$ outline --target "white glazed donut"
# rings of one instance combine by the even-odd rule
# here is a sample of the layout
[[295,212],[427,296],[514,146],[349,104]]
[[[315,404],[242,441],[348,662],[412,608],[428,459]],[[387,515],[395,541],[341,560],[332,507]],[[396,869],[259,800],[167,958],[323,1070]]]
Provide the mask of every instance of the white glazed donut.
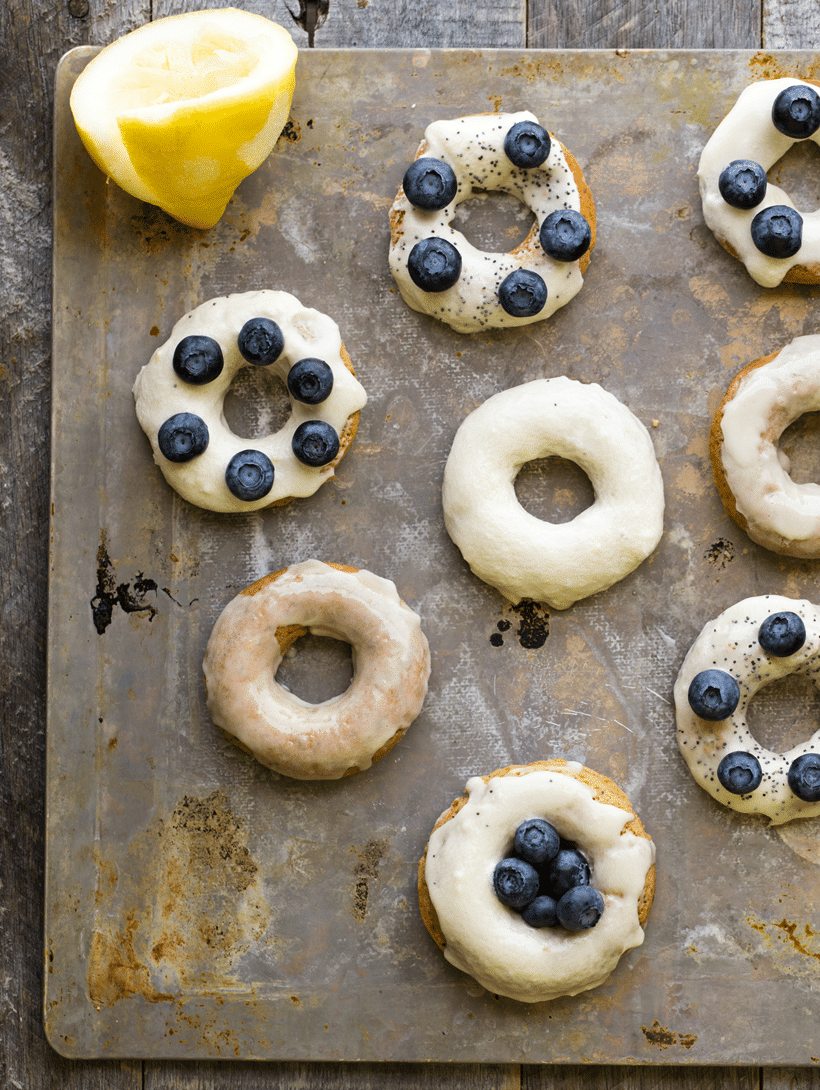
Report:
[[820,610],[810,602],[771,594],[745,599],[730,607],[703,628],[684,659],[674,689],[679,748],[696,782],[722,805],[742,813],[765,815],[775,826],[796,818],[820,816],[820,729],[805,741],[780,754],[764,748],[751,734],[746,717],[751,698],[764,686],[791,673],[806,676],[820,687]]
[[[654,896],[654,846],[623,792],[611,780],[577,763],[553,760],[503,770],[467,781],[466,792],[437,822],[419,866],[419,903],[424,923],[449,962],[478,981],[489,992],[531,1004],[598,987],[608,978],[624,952],[644,943],[643,927]],[[494,892],[493,873],[498,862],[510,854],[517,826],[535,816],[552,824],[564,841],[574,842],[590,862],[592,884],[603,895],[603,913],[591,929],[572,932],[560,927],[530,927],[516,911],[501,904]]]
[[[213,627],[203,664],[208,708],[214,722],[233,741],[267,767],[297,780],[336,779],[368,768],[394,746],[420,712],[426,693],[430,667],[429,649],[417,615],[401,600],[393,582],[363,570],[309,559],[253,583],[227,604]],[[352,644],[354,676],[346,692],[318,704],[307,703],[277,684],[275,675],[283,657],[295,641],[308,632]]]
[[[664,502],[662,478],[649,434],[643,424],[619,400],[596,384],[583,384],[563,376],[529,382],[492,396],[464,420],[457,432],[445,468],[442,496],[446,529],[474,573],[514,603],[528,598],[564,610],[578,600],[605,589],[629,574],[654,550],[662,534]],[[513,483],[523,464],[552,454],[575,462],[588,476],[596,493],[594,503],[569,523],[555,524],[536,519],[519,504]]]
[[820,283],[820,211],[799,213],[788,193],[765,179],[767,171],[799,140],[810,139],[820,145],[820,97],[812,81],[788,78],[759,81],[747,87],[704,147],[699,164],[698,174],[705,221],[721,244],[744,264],[751,277],[763,287],[777,287],[783,280],[807,283]]
[[796,484],[789,475],[789,460],[776,444],[786,428],[805,413],[820,410],[820,335],[800,337],[774,354],[752,362],[735,377],[713,419],[710,434],[710,454],[716,485],[727,512],[755,542],[773,551],[810,560],[820,557],[820,485],[813,483]]
[[[473,332],[488,328],[518,326],[545,319],[571,300],[581,288],[595,238],[595,211],[592,197],[574,157],[527,112],[470,116],[431,123],[393,204],[390,216],[391,230],[390,267],[405,301],[414,310],[436,317],[459,332]],[[512,194],[534,213],[535,222],[526,239],[510,253],[491,253],[477,249],[451,223],[458,204],[488,190]]]
[[[353,370],[336,323],[320,312],[305,307],[289,293],[264,290],[211,299],[184,316],[175,325],[168,341],[157,349],[134,383],[137,416],[151,443],[156,461],[168,483],[189,502],[211,511],[243,513],[284,503],[293,498],[310,496],[329,478],[354,437],[366,395]],[[231,432],[223,414],[224,399],[238,370],[247,366],[265,366],[285,382],[291,405],[290,417],[280,431],[251,441]]]

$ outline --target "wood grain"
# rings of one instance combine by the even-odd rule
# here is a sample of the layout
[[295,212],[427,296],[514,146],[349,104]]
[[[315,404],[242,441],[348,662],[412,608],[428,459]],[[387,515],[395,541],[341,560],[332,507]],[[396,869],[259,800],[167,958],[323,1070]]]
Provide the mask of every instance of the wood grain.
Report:
[[175,1064],[146,1063],[144,1090],[209,1090],[218,1086],[220,1090],[354,1090],[520,1090],[520,1070],[518,1066],[411,1064],[407,1065],[291,1063],[273,1065],[245,1063],[222,1065],[217,1063]]

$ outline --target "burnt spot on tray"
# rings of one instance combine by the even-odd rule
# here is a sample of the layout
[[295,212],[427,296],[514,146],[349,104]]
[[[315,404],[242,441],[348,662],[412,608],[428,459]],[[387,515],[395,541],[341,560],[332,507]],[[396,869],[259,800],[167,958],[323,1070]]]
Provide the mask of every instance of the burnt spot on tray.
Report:
[[649,1043],[657,1046],[663,1050],[675,1045],[680,1045],[688,1050],[697,1042],[697,1036],[693,1034],[678,1033],[660,1025],[657,1018],[650,1027],[645,1026],[641,1027],[643,1033]]
[[735,559],[735,548],[732,542],[724,538],[720,538],[711,544],[704,554],[704,558],[707,562],[720,569],[724,568]]
[[138,572],[132,583],[118,583],[115,572],[108,553],[105,531],[102,530],[100,543],[97,552],[97,581],[95,594],[90,600],[93,623],[98,634],[103,634],[112,621],[114,609],[118,607],[126,613],[138,613],[147,615],[150,622],[158,612],[156,605],[145,599],[149,594],[156,598],[158,586],[154,580]]
[[388,842],[384,840],[370,840],[358,854],[358,861],[354,867],[354,876],[355,882],[353,912],[356,919],[363,923],[367,912],[371,883],[378,878],[379,867],[388,850]]
[[[529,599],[525,599],[511,608],[518,615],[519,623],[515,634],[521,647],[530,650],[537,649],[543,646],[550,633],[549,614],[539,603]],[[512,622],[503,618],[496,626],[496,631],[491,634],[489,639],[492,646],[501,647],[504,643],[504,634],[512,628]]]

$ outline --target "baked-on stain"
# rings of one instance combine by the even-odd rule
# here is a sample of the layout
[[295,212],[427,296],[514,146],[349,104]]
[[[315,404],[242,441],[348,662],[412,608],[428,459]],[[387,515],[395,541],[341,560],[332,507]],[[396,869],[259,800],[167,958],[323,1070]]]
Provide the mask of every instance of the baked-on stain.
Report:
[[[516,635],[521,646],[526,649],[537,649],[543,646],[550,633],[549,614],[541,605],[530,599],[525,599],[511,607],[519,618],[519,625]],[[502,620],[497,623],[497,631],[491,634],[490,639],[491,645],[497,647],[504,646],[503,633],[509,630],[512,626],[508,620]]]
[[384,840],[369,840],[360,854],[358,861],[354,868],[354,876],[355,880],[353,913],[358,922],[364,922],[368,906],[370,882],[377,878],[380,865],[388,850],[388,841]]
[[112,621],[114,608],[118,606],[126,613],[146,613],[150,622],[158,612],[157,607],[146,600],[146,595],[150,593],[157,594],[158,586],[155,581],[139,572],[133,582],[133,586],[128,583],[117,584],[114,569],[107,551],[106,533],[102,529],[97,554],[97,582],[95,595],[90,600],[93,623],[98,634],[103,634]]
[[735,547],[732,542],[724,538],[720,538],[711,544],[704,554],[704,559],[714,566],[723,569],[735,559]]
[[657,1046],[663,1050],[675,1045],[680,1045],[688,1050],[695,1044],[698,1039],[696,1034],[684,1034],[672,1031],[666,1027],[661,1026],[656,1018],[651,1027],[642,1026],[641,1028],[648,1042]]

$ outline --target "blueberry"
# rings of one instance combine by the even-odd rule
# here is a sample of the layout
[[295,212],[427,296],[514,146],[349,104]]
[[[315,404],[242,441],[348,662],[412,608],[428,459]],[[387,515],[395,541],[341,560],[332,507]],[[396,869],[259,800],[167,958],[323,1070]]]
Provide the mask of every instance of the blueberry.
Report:
[[249,449],[232,456],[225,473],[226,485],[233,495],[243,501],[255,501],[267,495],[273,486],[274,476],[274,467],[265,454],[257,450]]
[[806,638],[806,631],[805,626],[800,616],[793,612],[786,611],[771,615],[764,621],[759,630],[758,637],[761,647],[769,654],[776,657],[787,657],[793,655],[804,645]]
[[503,904],[513,908],[522,908],[538,895],[539,877],[534,867],[525,861],[514,857],[502,859],[496,866],[493,875],[493,885],[497,897]]
[[160,428],[158,434],[158,446],[165,458],[172,462],[183,463],[191,460],[204,452],[209,442],[209,432],[206,424],[198,415],[184,412],[176,414],[165,421]]
[[697,674],[691,681],[688,692],[688,698],[691,709],[698,717],[711,721],[720,721],[729,717],[735,710],[739,701],[740,691],[736,680],[728,673],[715,669],[708,669]]
[[333,427],[324,421],[316,420],[312,420],[301,423],[295,430],[292,441],[292,450],[297,459],[308,466],[317,467],[325,465],[333,461],[339,451],[339,436]]
[[558,833],[552,825],[544,819],[533,818],[521,823],[516,830],[514,842],[514,850],[517,856],[535,865],[540,865],[554,858],[560,847],[560,838]]
[[238,336],[238,345],[240,353],[246,361],[259,366],[265,366],[274,362],[282,353],[284,346],[284,337],[280,328],[276,322],[263,317],[252,318],[244,324]]
[[813,135],[820,126],[820,95],[810,86],[795,84],[779,93],[774,102],[772,109],[772,122],[781,133],[794,139],[805,139]]
[[505,311],[514,317],[525,317],[537,315],[543,308],[547,299],[547,288],[545,282],[537,273],[528,270],[518,269],[509,274],[500,285],[498,291],[499,302]]
[[808,802],[815,802],[820,801],[820,754],[814,753],[807,753],[796,758],[792,763],[788,772],[788,782],[793,793],[802,800]]
[[459,278],[461,271],[461,256],[453,245],[445,240],[433,237],[421,240],[413,247],[408,258],[408,271],[411,278],[418,287],[427,292],[442,292],[453,286]]
[[751,225],[751,237],[756,248],[767,256],[784,259],[791,257],[798,252],[802,244],[802,218],[796,210],[786,205],[775,205],[767,208],[756,214]]
[[559,923],[568,930],[575,931],[587,930],[595,926],[599,920],[604,910],[604,900],[599,891],[590,885],[572,887],[559,900],[556,908]]
[[735,208],[747,210],[757,206],[764,198],[767,188],[766,172],[760,164],[748,159],[739,159],[731,162],[720,175],[718,184],[721,195],[726,203]]
[[187,335],[177,345],[173,354],[173,370],[186,383],[194,385],[204,385],[216,379],[223,370],[224,362],[222,351],[217,341],[205,335]]
[[537,928],[544,927],[555,927],[558,921],[556,909],[556,901],[550,896],[542,894],[536,897],[524,907],[521,913],[522,918],[529,926]]
[[572,887],[589,884],[591,875],[589,865],[585,857],[578,849],[571,847],[562,847],[556,855],[549,869],[548,878],[550,889],[557,900]]
[[406,171],[402,184],[407,199],[415,206],[424,210],[439,210],[445,208],[455,197],[458,187],[457,179],[451,167],[442,161],[431,157],[423,157],[414,161]]
[[300,360],[292,366],[287,376],[287,386],[292,397],[299,402],[307,404],[318,404],[325,400],[330,395],[333,385],[333,370],[324,360],[308,357]]
[[762,771],[759,761],[753,755],[743,751],[736,751],[726,755],[720,762],[717,769],[718,780],[724,788],[732,794],[743,795],[754,791],[760,784],[762,780]]
[[545,253],[553,259],[564,262],[578,260],[591,246],[591,229],[585,217],[579,212],[569,209],[555,211],[546,217],[540,228],[540,242]]
[[535,121],[522,121],[513,125],[506,135],[504,143],[505,153],[514,165],[520,168],[529,169],[539,166],[546,161],[550,153],[551,141],[548,131]]

